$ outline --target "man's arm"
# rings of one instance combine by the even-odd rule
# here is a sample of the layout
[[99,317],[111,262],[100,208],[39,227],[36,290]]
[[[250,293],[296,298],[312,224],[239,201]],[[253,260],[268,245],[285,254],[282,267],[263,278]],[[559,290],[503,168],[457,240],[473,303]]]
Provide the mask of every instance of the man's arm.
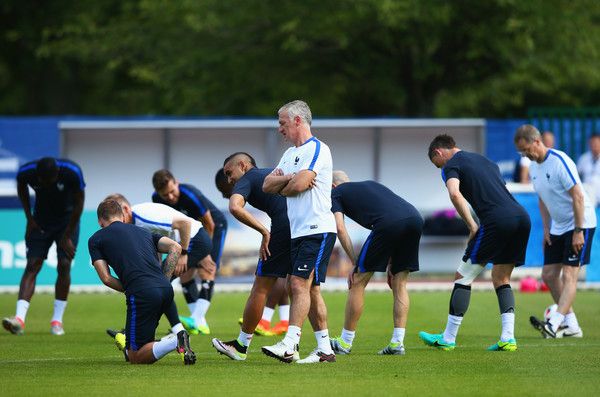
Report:
[[103,284],[114,290],[120,292],[124,292],[123,286],[119,280],[111,275],[106,261],[101,259],[93,261],[93,265],[97,273]]
[[274,194],[278,194],[288,183],[292,178],[293,174],[284,175],[282,170],[276,167],[270,174],[265,177],[262,188],[263,192],[268,193]]
[[542,200],[538,197],[538,202],[541,216],[543,224],[543,240],[544,244],[551,245],[550,233],[551,219],[549,212],[546,206]]
[[[172,228],[179,231],[181,249],[188,250],[191,237],[191,218],[174,218],[172,224]],[[177,265],[177,270],[178,272],[187,270],[187,254],[178,256],[179,262]]]
[[205,213],[201,216],[200,221],[202,223],[205,230],[208,234],[211,239],[212,239],[214,233],[215,225],[211,212],[207,209]]
[[175,271],[179,262],[182,247],[179,244],[170,238],[162,236],[158,241],[157,246],[159,252],[163,253],[167,253],[167,258],[163,261],[162,270],[166,277],[170,279]]
[[352,242],[345,225],[344,216],[343,212],[335,212],[334,215],[336,221],[337,231],[337,236],[344,250],[352,262],[355,263],[356,260]]
[[479,227],[477,223],[474,220],[471,214],[470,208],[466,200],[459,190],[460,182],[457,178],[451,178],[447,180],[446,184],[449,194],[450,199],[459,214],[463,220],[466,224],[470,232],[469,235],[469,239],[472,239],[475,235]]
[[262,236],[260,251],[260,256],[262,260],[265,260],[271,255],[268,247],[270,239],[270,231],[249,212],[245,208],[246,201],[242,195],[236,193],[231,196],[229,202],[229,210],[232,215],[241,222],[259,232]]
[[34,229],[39,229],[39,225],[35,221],[31,212],[31,207],[29,191],[27,183],[22,182],[18,182],[17,187],[17,191],[19,199],[21,202],[27,221],[26,236]]
[[303,170],[292,176],[292,177],[285,187],[279,193],[284,196],[295,196],[313,187],[316,176],[316,173],[311,170]]
[[578,228],[578,232],[573,231],[572,242],[572,246],[573,250],[577,255],[582,250],[585,240],[582,228],[583,228],[585,222],[584,209],[584,195],[580,184],[576,184],[568,191],[572,199],[572,203],[574,215],[574,221],[575,227]]
[[71,239],[71,235],[79,223],[80,219],[83,209],[85,197],[85,194],[83,190],[78,191],[73,193],[74,203],[73,210],[68,224],[65,230],[65,232],[59,243],[61,247],[65,252],[70,260],[75,256],[75,247]]

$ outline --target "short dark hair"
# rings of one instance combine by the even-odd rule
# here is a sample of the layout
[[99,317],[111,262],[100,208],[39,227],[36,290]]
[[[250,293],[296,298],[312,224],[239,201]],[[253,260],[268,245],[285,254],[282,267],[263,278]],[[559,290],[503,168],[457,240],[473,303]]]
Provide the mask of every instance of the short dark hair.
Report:
[[215,177],[215,184],[217,187],[222,186],[228,184],[228,177],[225,175],[224,170],[225,169],[221,168],[216,172]]
[[97,215],[98,219],[109,220],[115,217],[119,216],[123,214],[122,208],[118,201],[113,199],[104,199],[99,205],[97,209]]
[[41,180],[46,181],[55,179],[58,174],[59,168],[55,158],[49,157],[45,157],[40,159],[39,159],[37,163],[36,168],[37,175]]
[[254,158],[249,154],[245,152],[235,152],[227,157],[223,163],[223,167],[228,162],[237,156],[242,156],[246,157],[246,160],[250,162],[253,167],[257,167],[257,165]]
[[153,174],[152,181],[153,186],[156,191],[161,190],[171,181],[174,181],[175,179],[171,172],[166,169],[162,169],[157,171]]
[[441,148],[448,149],[452,149],[456,147],[456,143],[453,138],[453,137],[447,134],[443,134],[436,136],[430,144],[428,152],[429,159],[431,160],[434,155],[434,151]]

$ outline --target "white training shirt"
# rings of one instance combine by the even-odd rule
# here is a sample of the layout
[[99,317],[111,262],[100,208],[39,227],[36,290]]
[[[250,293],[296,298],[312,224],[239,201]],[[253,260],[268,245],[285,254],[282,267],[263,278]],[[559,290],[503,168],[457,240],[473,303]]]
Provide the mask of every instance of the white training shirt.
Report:
[[[581,186],[581,182],[575,164],[564,152],[553,149],[549,149],[543,163],[532,162],[529,169],[531,181],[535,190],[549,211],[552,221],[550,233],[554,235],[561,235],[575,228],[572,199],[568,191],[577,184]],[[596,228],[596,217],[594,208],[586,192],[581,188],[584,198],[584,223],[583,228]]]
[[600,202],[600,159],[595,160],[592,153],[589,151],[581,155],[577,163],[577,169],[581,177],[583,182],[592,186],[595,197],[596,202]]
[[200,222],[164,204],[148,202],[132,206],[133,218],[134,224],[150,231],[170,238],[180,243],[179,231],[172,229],[173,220],[177,218],[188,218],[191,222],[190,238],[194,237],[203,226]]
[[310,170],[316,172],[316,186],[293,197],[287,197],[287,212],[290,223],[291,239],[321,233],[333,233],[337,231],[334,215],[331,211],[331,197],[332,175],[333,170],[331,153],[329,147],[314,136],[298,147],[290,147],[284,154],[277,166],[286,174],[296,174],[303,170]]

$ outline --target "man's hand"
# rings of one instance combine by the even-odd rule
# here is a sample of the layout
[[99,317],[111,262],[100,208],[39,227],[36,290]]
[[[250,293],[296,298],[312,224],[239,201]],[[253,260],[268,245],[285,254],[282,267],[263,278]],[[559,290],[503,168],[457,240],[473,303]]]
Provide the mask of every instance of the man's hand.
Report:
[[179,276],[185,272],[187,271],[187,262],[188,256],[186,255],[181,255],[179,258],[173,274],[175,277]]
[[578,232],[573,232],[572,239],[572,249],[575,254],[579,255],[583,247],[585,242],[583,230]]
[[74,258],[76,249],[70,237],[70,232],[66,232],[63,236],[59,242],[59,247],[64,251],[67,256],[68,259],[71,260]]
[[476,223],[475,226],[470,227],[469,230],[469,235],[468,239],[469,241],[473,239],[476,235],[479,229],[479,227]]
[[552,244],[552,242],[550,237],[550,233],[548,229],[544,229],[543,244],[543,249],[546,245],[551,246]]
[[260,253],[259,253],[261,260],[266,261],[271,254],[268,247],[270,242],[270,233],[268,232],[264,234],[263,233],[260,249]]
[[348,289],[351,289],[354,282],[354,275],[355,273],[353,268],[349,274],[348,273],[347,281],[348,285]]
[[26,231],[25,238],[27,238],[31,235],[29,234],[35,230],[39,230],[43,233],[44,232],[33,218],[31,218],[27,220]]
[[275,168],[271,173],[274,175],[278,176],[282,176],[284,175],[283,170],[279,168]]
[[208,255],[200,261],[199,265],[208,275],[213,276],[216,274],[216,264],[212,259],[210,255]]

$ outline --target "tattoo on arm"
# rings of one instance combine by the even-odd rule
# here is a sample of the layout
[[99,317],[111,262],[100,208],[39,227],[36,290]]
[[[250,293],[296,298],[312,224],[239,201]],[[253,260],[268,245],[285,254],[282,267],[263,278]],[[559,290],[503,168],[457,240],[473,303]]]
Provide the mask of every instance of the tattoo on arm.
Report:
[[174,271],[179,259],[180,254],[179,249],[175,246],[170,246],[167,256],[163,264],[162,270],[166,277],[170,279]]

